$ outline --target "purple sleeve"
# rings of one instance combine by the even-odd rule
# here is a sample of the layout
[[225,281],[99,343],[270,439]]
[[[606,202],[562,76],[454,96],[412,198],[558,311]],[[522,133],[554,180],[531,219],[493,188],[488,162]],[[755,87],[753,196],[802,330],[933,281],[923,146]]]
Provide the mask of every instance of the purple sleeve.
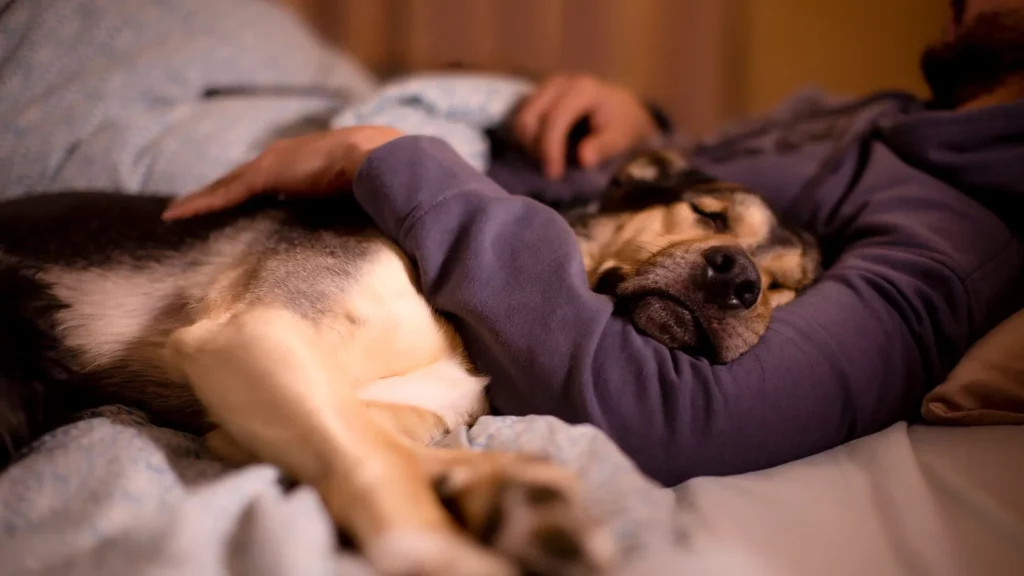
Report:
[[[996,313],[988,302],[1004,298],[1021,258],[1020,248],[996,219],[979,207],[966,210],[950,195],[922,189],[915,184],[895,182],[862,199],[846,200],[852,215],[834,213],[826,202],[817,210],[832,222],[852,219],[845,233],[850,244],[818,285],[774,316],[770,329],[757,347],[729,365],[716,365],[666,348],[635,331],[627,320],[613,314],[610,299],[590,291],[572,231],[555,211],[533,200],[509,194],[465,164],[439,139],[411,136],[392,141],[372,154],[356,178],[355,196],[382,229],[414,260],[427,299],[456,324],[476,365],[491,376],[492,405],[503,414],[550,414],[571,422],[591,422],[605,431],[651,476],[670,486],[696,475],[741,473],[798,459],[874,431],[917,412],[924,388],[940,379]],[[988,238],[957,258],[954,239],[985,231]]]

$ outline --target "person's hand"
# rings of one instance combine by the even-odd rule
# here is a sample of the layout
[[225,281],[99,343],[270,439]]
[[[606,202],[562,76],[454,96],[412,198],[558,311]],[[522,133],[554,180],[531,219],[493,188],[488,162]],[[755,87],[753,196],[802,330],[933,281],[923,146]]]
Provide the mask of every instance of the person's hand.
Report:
[[353,179],[369,154],[379,147],[403,135],[400,131],[389,127],[371,126],[358,126],[276,141],[257,157],[203,188],[173,201],[162,215],[165,220],[174,220],[225,209],[239,204],[256,195],[269,192],[287,196],[319,196],[333,194],[350,187]]
[[513,118],[513,131],[520,143],[540,161],[545,175],[550,179],[559,179],[564,175],[568,137],[573,126],[582,119],[589,116],[591,132],[580,144],[578,150],[579,164],[588,168],[628,150],[656,132],[657,126],[641,100],[626,88],[600,80],[590,75],[559,75],[546,80],[520,105]]

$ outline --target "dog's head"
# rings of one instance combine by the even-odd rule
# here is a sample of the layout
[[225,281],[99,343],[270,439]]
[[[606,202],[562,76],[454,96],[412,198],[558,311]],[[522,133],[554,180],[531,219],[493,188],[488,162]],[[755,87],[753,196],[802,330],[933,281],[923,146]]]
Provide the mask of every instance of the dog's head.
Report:
[[618,308],[630,316],[636,328],[669,347],[684,350],[721,362],[729,362],[751,348],[767,329],[772,309],[788,302],[817,278],[820,265],[819,251],[811,235],[784,227],[760,196],[737,185],[718,181],[690,168],[680,155],[658,151],[643,153],[627,163],[616,175],[599,208],[581,231],[581,243],[592,288],[615,298]]

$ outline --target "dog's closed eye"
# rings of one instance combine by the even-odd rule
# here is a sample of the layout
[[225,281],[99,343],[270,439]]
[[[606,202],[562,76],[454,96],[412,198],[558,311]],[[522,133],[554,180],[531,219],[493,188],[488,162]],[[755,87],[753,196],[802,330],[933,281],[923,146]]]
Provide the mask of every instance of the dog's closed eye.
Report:
[[728,215],[724,212],[718,212],[705,210],[695,203],[691,202],[690,205],[692,210],[696,214],[718,233],[722,233],[728,230],[729,224]]

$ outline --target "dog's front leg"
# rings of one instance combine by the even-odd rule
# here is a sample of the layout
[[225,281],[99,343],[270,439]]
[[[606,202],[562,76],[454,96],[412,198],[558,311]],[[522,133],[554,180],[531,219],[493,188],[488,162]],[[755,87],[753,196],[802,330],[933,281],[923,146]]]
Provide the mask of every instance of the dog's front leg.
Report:
[[[390,430],[401,438],[415,445],[426,445],[445,434],[448,430],[444,420],[430,411],[414,406],[362,401],[364,405],[379,425]],[[246,465],[261,461],[260,457],[245,448],[224,428],[216,428],[204,436],[204,442],[209,450],[222,459],[234,465]]]
[[439,497],[454,518],[481,542],[516,562],[525,573],[543,575],[600,574],[614,564],[616,555],[614,543],[605,529],[587,513],[579,483],[572,473],[548,459],[522,453],[444,448],[427,445],[444,431],[444,422],[439,416],[417,407],[383,402],[369,402],[368,406],[380,424],[389,428],[409,445],[419,460],[422,468],[432,481]]
[[212,418],[244,449],[264,460],[279,465],[298,480],[316,487],[336,523],[348,528],[373,565],[386,574],[514,574],[511,566],[464,536],[438,501],[429,478],[410,444],[382,426],[353,393],[351,383],[344,381],[344,368],[334,364],[334,355],[319,328],[291,312],[277,308],[250,308],[220,320],[205,319],[172,335],[168,345],[168,359],[184,372]]

